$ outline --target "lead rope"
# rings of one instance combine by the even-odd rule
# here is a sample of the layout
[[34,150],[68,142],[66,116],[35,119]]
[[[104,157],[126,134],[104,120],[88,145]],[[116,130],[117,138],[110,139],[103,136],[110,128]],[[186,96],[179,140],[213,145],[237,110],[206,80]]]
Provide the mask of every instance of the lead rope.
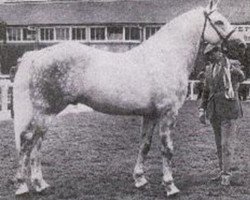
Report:
[[225,65],[224,70],[225,72],[223,77],[224,85],[225,87],[229,89],[225,92],[225,97],[228,99],[234,99],[235,97],[234,91],[232,85],[231,74],[230,70],[231,66],[231,64],[229,60],[229,59],[226,58],[226,67]]

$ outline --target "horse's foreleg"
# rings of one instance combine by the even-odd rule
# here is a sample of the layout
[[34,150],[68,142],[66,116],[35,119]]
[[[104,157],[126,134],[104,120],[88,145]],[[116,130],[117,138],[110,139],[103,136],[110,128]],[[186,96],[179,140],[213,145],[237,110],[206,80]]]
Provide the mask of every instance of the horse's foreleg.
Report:
[[15,194],[18,195],[20,195],[29,192],[29,190],[26,182],[27,176],[27,169],[28,157],[25,153],[21,152],[20,151],[19,157],[18,168],[16,176],[17,185],[17,189]]
[[43,178],[42,172],[41,159],[41,150],[42,140],[43,140],[41,136],[40,136],[31,152],[30,160],[31,174],[31,182],[34,188],[37,192],[40,192],[44,190],[49,187],[49,183],[48,185]]
[[176,194],[179,192],[179,189],[175,186],[174,181],[172,174],[171,163],[171,159],[173,155],[173,142],[171,136],[171,129],[174,127],[175,123],[175,119],[174,114],[170,113],[168,113],[167,116],[165,116],[161,119],[160,124],[160,129],[159,127],[161,142],[162,148],[161,148],[163,159],[163,184],[166,188],[167,194],[168,196]]
[[141,131],[142,142],[140,146],[139,152],[136,164],[134,169],[134,173],[133,175],[135,182],[135,186],[138,188],[143,186],[148,183],[145,177],[143,167],[145,159],[150,149],[151,145],[152,137],[154,129],[155,126],[157,121],[155,118],[148,116],[144,116],[143,119]]

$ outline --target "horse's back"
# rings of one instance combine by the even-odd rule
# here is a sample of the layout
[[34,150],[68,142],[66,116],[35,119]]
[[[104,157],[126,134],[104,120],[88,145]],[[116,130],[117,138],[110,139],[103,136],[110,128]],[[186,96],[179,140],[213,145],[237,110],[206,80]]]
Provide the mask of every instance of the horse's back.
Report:
[[[100,50],[75,42],[66,42],[26,54],[23,56],[18,77],[20,83],[26,80],[26,86],[30,91],[30,96],[33,106],[37,107],[47,114],[57,113],[64,109],[68,104],[81,103],[86,104],[99,111],[114,114],[147,114],[155,109],[163,109],[161,108],[169,105],[179,100],[175,98],[176,94],[176,87],[170,87],[170,82],[175,85],[179,84],[175,76],[172,76],[171,71],[178,70],[174,68],[167,73],[163,73],[165,67],[170,67],[155,61],[156,57],[149,57],[145,60],[141,52],[134,51],[123,53],[116,53]],[[21,80],[23,76],[25,80]],[[162,95],[165,96],[163,100]]]

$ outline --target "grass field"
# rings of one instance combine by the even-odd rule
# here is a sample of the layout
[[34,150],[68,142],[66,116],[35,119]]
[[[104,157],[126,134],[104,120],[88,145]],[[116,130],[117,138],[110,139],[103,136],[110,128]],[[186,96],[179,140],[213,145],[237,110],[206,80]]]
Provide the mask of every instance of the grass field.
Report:
[[[161,184],[162,173],[161,168],[161,156],[158,134],[154,135],[152,147],[146,163],[146,172],[150,183],[146,189],[135,189],[132,174],[137,155],[140,138],[139,132],[141,119],[137,117],[111,116],[93,112],[88,113],[70,114],[56,119],[50,128],[43,145],[43,167],[44,177],[52,187],[41,194],[37,194],[33,191],[28,195],[17,198],[13,195],[15,190],[12,179],[15,174],[17,165],[17,159],[14,142],[13,121],[0,122],[0,200],[28,199],[39,200],[154,200],[168,199]],[[175,152],[173,159],[174,176],[176,181],[176,185],[181,189],[181,194],[170,199],[191,200],[250,200],[250,103],[244,103],[245,116],[240,121],[240,130],[237,136],[237,147],[234,162],[235,176],[234,174],[232,185],[228,187],[222,186],[217,182],[212,182],[210,178],[218,172],[218,165],[212,131],[210,125],[204,126],[199,123],[197,109],[195,102],[188,101],[180,111],[177,126],[173,133]]]

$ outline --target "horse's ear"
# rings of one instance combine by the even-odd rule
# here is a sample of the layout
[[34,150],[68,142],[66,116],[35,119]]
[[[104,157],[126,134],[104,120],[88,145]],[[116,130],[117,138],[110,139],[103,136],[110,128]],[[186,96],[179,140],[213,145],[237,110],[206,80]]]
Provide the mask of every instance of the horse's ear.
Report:
[[209,13],[217,9],[217,4],[218,4],[220,0],[218,0],[215,4],[214,0],[210,0],[208,5],[205,10],[206,10],[207,13]]

